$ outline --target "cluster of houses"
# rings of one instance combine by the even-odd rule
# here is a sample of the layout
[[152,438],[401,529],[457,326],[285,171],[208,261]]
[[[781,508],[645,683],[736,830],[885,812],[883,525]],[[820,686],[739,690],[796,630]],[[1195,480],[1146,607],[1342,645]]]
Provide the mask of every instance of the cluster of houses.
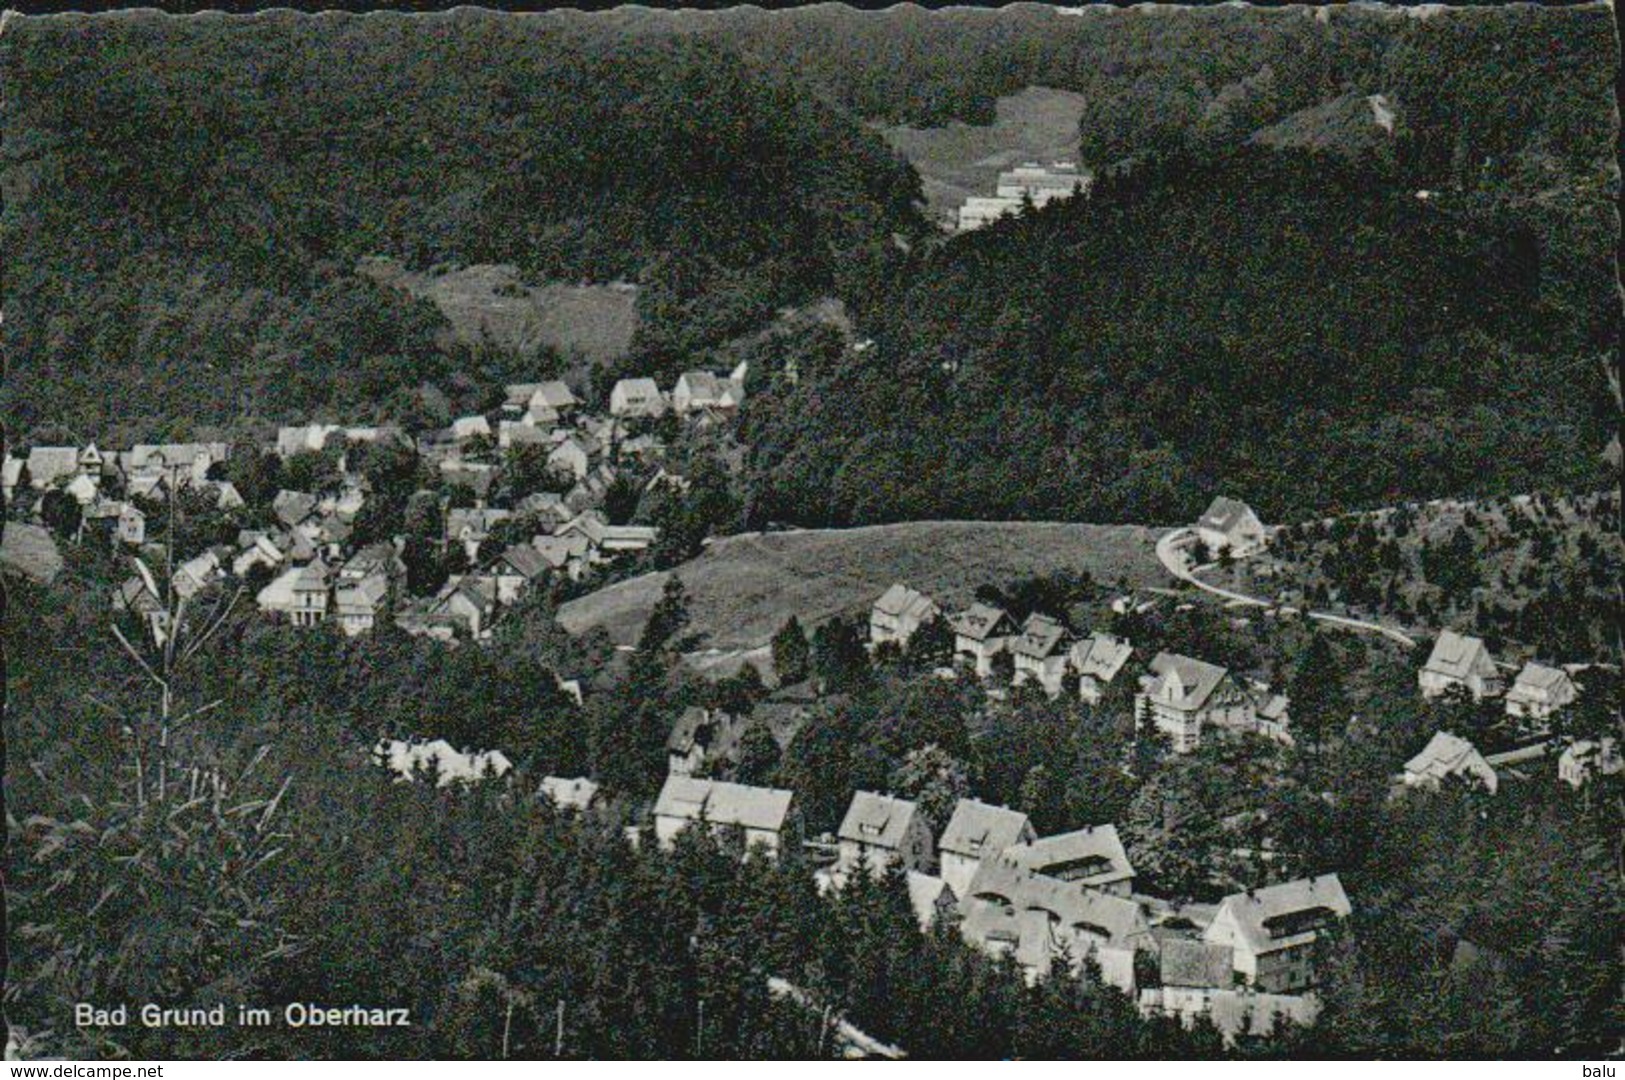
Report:
[[[282,460],[338,447],[339,482],[321,493],[285,490],[275,495],[266,527],[241,530],[234,545],[222,544],[187,559],[173,570],[172,585],[182,596],[258,571],[272,578],[254,596],[262,612],[303,628],[332,622],[350,634],[365,633],[393,612],[394,622],[413,633],[442,637],[486,638],[500,609],[519,600],[530,586],[548,574],[578,581],[596,566],[651,547],[659,534],[651,527],[611,524],[598,509],[620,462],[657,463],[666,448],[653,432],[635,422],[672,414],[701,425],[728,417],[744,402],[744,365],[725,376],[697,370],[683,374],[669,393],[647,378],[626,378],[613,385],[605,414],[591,413],[563,380],[512,384],[495,412],[459,417],[447,428],[410,436],[397,427],[318,423],[281,427],[271,448]],[[218,467],[228,461],[231,447],[218,441],[134,446],[125,452],[104,452],[96,446],[42,446],[3,461],[7,502],[20,487],[65,494],[80,504],[82,528],[105,528],[118,544],[140,551],[161,542],[137,501],[162,503],[182,488],[204,493],[222,510],[242,508],[246,502]],[[384,443],[410,445],[446,481],[471,489],[474,505],[446,510],[443,544],[460,546],[474,570],[453,577],[434,597],[406,597],[400,541],[357,548],[351,541],[355,521],[371,494],[365,477],[349,466],[350,447]],[[499,452],[526,445],[540,446],[561,490],[527,492],[506,506],[489,505]],[[168,605],[145,575],[135,575],[114,591],[114,608],[137,612],[161,635]],[[488,537],[508,520],[532,526],[530,539],[489,550]],[[657,467],[649,484],[685,488],[683,479]]]
[[[953,635],[955,659],[984,680],[993,677],[999,657],[1009,656],[1013,685],[1037,685],[1052,697],[1075,690],[1082,700],[1095,705],[1128,667],[1135,652],[1130,642],[1104,631],[1075,636],[1059,619],[1035,612],[1019,623],[1002,608],[979,602],[946,617]],[[1244,679],[1219,666],[1168,651],[1153,657],[1140,676],[1134,698],[1137,718],[1166,735],[1176,753],[1190,753],[1200,746],[1204,730],[1215,728],[1259,734],[1290,743],[1288,698],[1272,692],[1266,684]],[[870,643],[876,646],[889,643],[905,645],[925,624],[944,614],[933,599],[900,583],[887,588],[870,611]]]
[[993,196],[971,196],[960,206],[957,216],[957,231],[965,232],[984,227],[1004,217],[1018,214],[1026,204],[1041,208],[1054,200],[1087,194],[1093,182],[1092,174],[1070,161],[1057,161],[1047,166],[1036,162],[1028,162],[999,174]]
[[[1422,697],[1433,701],[1453,693],[1475,702],[1501,701],[1507,717],[1542,733],[1553,716],[1578,701],[1579,691],[1568,669],[1531,661],[1518,668],[1509,685],[1506,677],[1515,669],[1496,662],[1483,639],[1446,629],[1441,632],[1417,678]],[[1405,766],[1401,778],[1408,787],[1435,789],[1446,783],[1463,782],[1496,793],[1500,783],[1499,766],[1516,766],[1545,756],[1545,743],[1500,754],[1483,755],[1470,741],[1454,733],[1441,731]],[[1625,770],[1625,761],[1615,738],[1571,741],[1560,753],[1557,766],[1558,779],[1577,789],[1595,775],[1615,775]]]
[[[855,792],[837,833],[834,858],[815,872],[820,890],[841,890],[857,875],[901,872],[921,929],[952,919],[967,944],[995,957],[1009,957],[1030,982],[1049,974],[1057,964],[1076,970],[1092,960],[1104,980],[1137,997],[1142,1011],[1176,1016],[1188,1022],[1208,1015],[1226,1035],[1270,1033],[1278,1017],[1309,1023],[1316,1014],[1314,948],[1322,933],[1350,913],[1350,904],[1335,874],[1293,881],[1226,896],[1219,905],[1178,905],[1136,892],[1134,870],[1114,825],[1105,824],[1040,838],[1024,813],[972,799],[960,799],[938,838],[916,802],[888,794]],[[667,849],[685,829],[702,828],[733,844],[735,850],[774,858],[801,842],[794,792],[672,774],[652,809],[654,840]]]
[[79,506],[83,528],[104,528],[121,543],[137,547],[147,541],[147,516],[133,500],[138,497],[164,502],[172,492],[186,487],[209,496],[221,510],[244,506],[243,498],[229,481],[209,476],[214,467],[227,461],[230,447],[220,441],[164,444],[138,444],[124,451],[104,452],[94,442],[83,446],[34,446],[24,457],[8,456],[3,459],[3,494],[9,505],[22,487],[41,493],[56,491],[71,497]]

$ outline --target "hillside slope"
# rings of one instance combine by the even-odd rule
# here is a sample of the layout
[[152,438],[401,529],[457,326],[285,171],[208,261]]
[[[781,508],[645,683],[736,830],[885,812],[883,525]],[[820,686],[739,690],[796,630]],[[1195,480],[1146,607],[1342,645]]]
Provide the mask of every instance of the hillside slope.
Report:
[[[732,536],[716,540],[702,555],[676,569],[689,598],[690,628],[705,649],[740,650],[762,647],[791,614],[808,628],[838,614],[861,614],[890,584],[901,580],[951,606],[968,603],[976,586],[1062,571],[1082,571],[1104,584],[1153,585],[1167,579],[1153,552],[1159,530],[1137,526],[1046,523],[935,521],[839,530],[813,530]],[[634,642],[668,575],[656,573],[625,581],[565,604],[559,611],[559,623],[574,634],[602,627],[618,645]]]

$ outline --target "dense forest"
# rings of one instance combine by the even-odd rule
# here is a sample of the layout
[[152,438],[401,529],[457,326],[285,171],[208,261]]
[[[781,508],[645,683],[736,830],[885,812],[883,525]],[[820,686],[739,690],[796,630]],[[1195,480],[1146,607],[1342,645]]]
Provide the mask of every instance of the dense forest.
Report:
[[1270,521],[1442,493],[1598,484],[1612,417],[1601,362],[1604,322],[1578,319],[1563,304],[1576,284],[1552,269],[1530,227],[1478,209],[1458,192],[1424,200],[1388,181],[1381,165],[1339,162],[1302,150],[1246,146],[1204,165],[1181,158],[1103,181],[1087,201],[1060,204],[964,237],[926,258],[872,318],[873,349],[832,358],[809,343],[789,374],[748,403],[742,439],[753,451],[752,489],[761,519],[843,524],[939,517],[1168,521],[1198,512],[1216,489],[1245,492]]
[[[68,19],[25,22],[0,43],[7,83],[52,91],[6,95],[7,408],[22,431],[53,422],[90,437],[157,439],[167,426],[333,414],[362,417],[390,410],[387,392],[478,379],[488,392],[506,376],[446,347],[438,313],[355,276],[361,256],[391,254],[417,270],[448,262],[510,261],[535,280],[639,280],[658,310],[708,290],[728,293],[732,320],[707,312],[716,333],[737,332],[787,302],[849,288],[891,257],[894,236],[917,230],[917,180],[875,137],[744,55],[680,37],[643,37],[575,21],[504,18],[468,12],[445,18],[306,19],[282,12],[244,20]],[[659,322],[644,349],[657,357],[683,335]]]

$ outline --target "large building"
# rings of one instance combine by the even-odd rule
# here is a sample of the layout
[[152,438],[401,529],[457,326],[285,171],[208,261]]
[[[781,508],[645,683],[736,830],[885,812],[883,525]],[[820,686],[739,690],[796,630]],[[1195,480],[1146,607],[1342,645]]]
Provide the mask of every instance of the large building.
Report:
[[1151,674],[1142,680],[1142,690],[1136,700],[1136,713],[1140,723],[1152,725],[1168,737],[1175,753],[1190,753],[1199,747],[1203,727],[1213,725],[1240,730],[1253,730],[1255,723],[1256,707],[1251,697],[1230,676],[1226,669],[1181,655],[1163,652],[1151,662]]
[[863,863],[873,875],[883,875],[893,864],[899,864],[907,871],[928,872],[933,868],[934,856],[932,834],[924,816],[912,801],[859,790],[854,796],[838,832],[839,848],[838,866],[844,873],[850,873]]
[[1418,675],[1419,688],[1425,698],[1439,697],[1453,686],[1459,686],[1466,690],[1475,701],[1499,695],[1504,687],[1504,680],[1482,639],[1445,629],[1441,631],[1428,660]]
[[662,847],[671,848],[680,832],[692,825],[702,824],[721,839],[737,841],[742,853],[758,850],[774,858],[790,840],[792,791],[773,789],[673,775],[667,778],[654,807],[654,827],[657,840]]
[[938,845],[942,876],[958,897],[963,898],[982,862],[1017,844],[1029,843],[1036,839],[1036,834],[1026,815],[1017,811],[971,799],[961,798],[944,830]]
[[1233,970],[1238,980],[1251,988],[1268,993],[1298,993],[1315,986],[1314,947],[1321,933],[1351,913],[1351,906],[1336,874],[1313,877],[1226,896],[1203,938],[1209,944],[1229,947],[1233,952]]
[[1035,207],[1042,207],[1053,201],[1087,193],[1093,182],[1092,174],[1079,168],[1075,162],[1059,161],[1047,166],[1031,161],[999,174],[993,196],[969,196],[958,212],[957,227],[960,232],[970,231],[990,224],[1004,217],[1016,214],[1029,202]]

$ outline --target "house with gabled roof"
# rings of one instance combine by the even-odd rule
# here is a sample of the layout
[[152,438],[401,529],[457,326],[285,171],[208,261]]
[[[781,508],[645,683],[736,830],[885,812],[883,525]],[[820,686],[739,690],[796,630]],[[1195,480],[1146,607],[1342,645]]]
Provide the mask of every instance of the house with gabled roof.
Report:
[[478,560],[480,548],[495,526],[513,517],[512,511],[500,508],[472,507],[461,507],[448,510],[446,517],[446,537],[448,541],[462,544],[471,563]]
[[1320,936],[1349,915],[1352,909],[1336,873],[1255,889],[1226,896],[1203,935],[1203,941],[1233,949],[1233,969],[1238,981],[1259,991],[1271,993],[1301,993],[1316,985],[1315,946]]
[[209,469],[215,464],[225,462],[229,456],[229,446],[222,442],[196,442],[149,445],[137,444],[119,456],[119,465],[127,480],[137,477],[174,476],[178,482],[202,484],[206,479]]
[[1505,709],[1509,716],[1528,719],[1543,720],[1574,703],[1578,696],[1576,686],[1567,672],[1562,669],[1529,662],[1521,669],[1505,697]]
[[1149,674],[1142,679],[1140,692],[1136,697],[1137,724],[1153,726],[1168,737],[1175,753],[1190,753],[1199,747],[1204,726],[1216,726],[1240,730],[1253,730],[1255,726],[1255,701],[1223,668],[1177,654],[1164,652],[1153,659]]
[[1144,911],[1134,900],[1090,889],[1023,868],[1002,855],[990,857],[981,864],[960,901],[961,931],[967,943],[992,956],[1011,956],[1029,984],[1049,975],[1055,961],[1065,958],[1075,971],[1089,958],[1098,963],[1104,981],[1131,993],[1135,990],[1134,958],[1139,951],[1154,951],[1156,943]]
[[124,544],[138,547],[145,543],[146,527],[146,514],[131,502],[124,502],[121,507],[117,521],[116,532],[117,539]]
[[538,796],[547,800],[558,810],[582,813],[592,808],[599,796],[600,785],[586,777],[565,778],[554,776],[545,776],[539,785]]
[[491,564],[490,571],[495,577],[498,590],[498,601],[502,604],[513,604],[536,582],[545,576],[550,568],[549,563],[532,543],[519,543],[510,546]]
[[169,614],[163,600],[155,593],[149,580],[142,575],[138,574],[126,579],[115,591],[111,602],[114,612],[127,612],[140,619],[155,643],[162,644],[166,637],[169,624]]
[[957,909],[957,901],[952,891],[941,877],[912,870],[904,872],[911,906],[922,932],[928,932],[941,920],[952,916]]
[[532,545],[552,572],[564,574],[569,580],[578,580],[586,574],[590,564],[591,546],[587,538],[577,533],[558,536],[538,536],[533,539]]
[[391,587],[389,577],[381,571],[375,571],[361,576],[345,575],[342,570],[333,589],[333,615],[345,635],[354,636],[371,631],[386,609]]
[[935,860],[930,826],[913,801],[859,790],[854,796],[838,830],[838,873],[851,874],[862,864],[876,877],[882,876],[894,864],[908,871],[928,872],[933,868]]
[[475,438],[491,438],[493,434],[488,420],[483,414],[472,414],[453,419],[450,427],[453,437],[460,442],[466,442]]
[[1069,653],[1070,633],[1060,621],[1038,612],[1028,616],[1019,633],[1010,639],[1007,646],[1014,662],[1014,684],[1019,686],[1031,681],[1036,682],[1052,697],[1059,694],[1064,680]]
[[66,481],[79,474],[79,448],[71,446],[31,447],[25,463],[31,486],[37,490],[44,490]]
[[1484,642],[1479,638],[1446,629],[1441,631],[1428,659],[1418,675],[1419,687],[1424,698],[1439,697],[1455,685],[1465,688],[1476,701],[1499,695],[1504,687],[1504,680]]
[[891,642],[905,646],[915,631],[940,613],[940,609],[931,598],[901,583],[894,583],[875,601],[870,614],[870,642],[875,645]]
[[425,774],[433,775],[439,788],[456,783],[465,784],[488,779],[499,779],[512,771],[512,762],[499,750],[474,752],[458,750],[443,738],[415,744],[404,740],[383,740],[374,749],[379,762],[395,772],[400,780],[411,781]]
[[955,655],[969,659],[977,675],[984,678],[991,674],[993,658],[1006,649],[1010,637],[1018,631],[1011,616],[1000,608],[978,602],[951,617],[950,624],[955,636]]
[[734,380],[703,371],[692,371],[681,374],[672,393],[672,406],[679,415],[702,410],[726,411],[736,409],[742,404],[744,397],[742,385]]
[[742,729],[738,719],[719,710],[690,706],[681,713],[674,723],[666,744],[669,775],[691,776],[700,771],[705,762],[724,756],[730,751]]
[[619,380],[612,389],[609,401],[609,410],[611,415],[618,418],[657,418],[665,414],[667,407],[666,399],[652,378],[629,378]]
[[259,591],[255,599],[262,612],[283,617],[293,625],[304,627],[314,626],[326,620],[329,611],[331,578],[327,568],[319,558],[305,565],[290,568]]
[[1036,834],[1026,815],[1018,811],[968,798],[960,798],[937,844],[942,875],[958,897],[963,897],[982,862],[1012,846],[1036,840]]
[[1074,882],[1083,887],[1126,897],[1132,893],[1135,873],[1114,824],[1102,824],[1034,840],[1006,848],[1002,857],[1025,869],[1064,881]]
[[1583,787],[1594,775],[1611,776],[1625,772],[1625,754],[1621,753],[1617,740],[1612,737],[1604,737],[1600,741],[1578,740],[1566,747],[1558,759],[1558,779],[1576,789]]
[[683,829],[695,826],[707,828],[726,841],[736,841],[742,853],[761,852],[772,858],[794,841],[792,811],[793,793],[789,791],[674,775],[667,778],[653,809],[655,835],[661,847],[670,849]]
[[225,576],[218,556],[214,551],[206,551],[185,562],[175,569],[172,583],[175,590],[182,598],[190,598]]
[[547,464],[549,469],[561,475],[566,475],[577,481],[585,479],[591,470],[594,455],[584,440],[574,434],[570,434],[555,444],[547,455]]
[[1245,503],[1223,496],[1215,498],[1196,524],[1196,533],[1199,540],[1214,554],[1227,553],[1234,557],[1242,557],[1263,550],[1267,542],[1267,531],[1254,511]]
[[272,502],[272,511],[278,522],[288,529],[297,528],[308,523],[316,516],[320,500],[313,494],[283,489],[277,493]]
[[1436,790],[1450,778],[1482,785],[1491,795],[1497,791],[1498,777],[1494,769],[1472,743],[1449,732],[1440,731],[1435,733],[1422,751],[1406,763],[1402,779],[1407,786]]
[[1077,675],[1080,699],[1091,705],[1099,703],[1105,692],[1126,665],[1133,652],[1131,644],[1126,640],[1107,633],[1097,632],[1074,643],[1069,652],[1068,662],[1070,670]]
[[451,578],[437,596],[435,611],[458,628],[469,637],[478,640],[490,637],[498,606],[497,589],[494,577],[481,574],[467,574]]

